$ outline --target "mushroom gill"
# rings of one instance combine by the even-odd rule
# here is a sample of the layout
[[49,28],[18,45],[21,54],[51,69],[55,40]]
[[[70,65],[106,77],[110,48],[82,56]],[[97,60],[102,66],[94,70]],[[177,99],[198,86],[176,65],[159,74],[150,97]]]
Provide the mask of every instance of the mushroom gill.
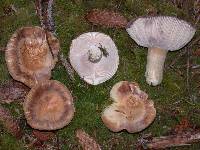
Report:
[[162,82],[164,65],[165,61],[168,51],[174,51],[178,50],[182,48],[189,42],[190,42],[194,35],[196,31],[196,29],[189,23],[176,17],[168,16],[155,16],[153,17],[140,17],[129,22],[126,28],[126,30],[132,39],[134,39],[137,44],[141,46],[148,47],[147,61],[146,68],[145,76],[146,78],[146,82],[150,85],[156,86],[160,84]]
[[113,40],[107,35],[102,33],[96,32],[88,32],[79,36],[73,40],[71,45],[70,48],[69,58],[72,66],[79,75],[82,78],[88,83],[93,85],[97,85],[107,81],[108,80],[116,73],[118,67],[119,61],[118,50]]

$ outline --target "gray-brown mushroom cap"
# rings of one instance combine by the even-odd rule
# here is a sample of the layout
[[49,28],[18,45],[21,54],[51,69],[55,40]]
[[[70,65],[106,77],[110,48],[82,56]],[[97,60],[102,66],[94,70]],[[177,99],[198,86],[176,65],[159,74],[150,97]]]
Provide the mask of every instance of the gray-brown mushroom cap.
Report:
[[143,17],[139,18],[132,22],[127,26],[126,30],[131,37],[138,45],[146,47],[150,47],[155,48],[153,47],[160,48],[166,50],[170,50],[172,51],[177,50],[183,47],[191,40],[195,33],[196,29],[190,25],[190,24],[183,20],[179,19],[175,17],[167,16],[157,16],[155,17]]
[[155,110],[153,101],[148,99],[148,97],[146,93],[140,90],[138,85],[135,83],[131,83],[127,81],[122,81],[114,85],[113,89],[111,91],[111,95],[113,99],[114,97],[114,103],[105,109],[102,114],[102,120],[107,127],[112,131],[114,132],[118,132],[124,129],[131,133],[133,133],[141,131],[147,127],[152,123],[155,118],[156,114],[156,110]]
[[26,118],[28,123],[32,128],[42,130],[54,130],[59,129],[69,124],[72,119],[74,115],[75,109],[73,104],[73,100],[72,96],[69,91],[63,84],[59,82],[54,80],[49,80],[51,81],[44,81],[34,86],[28,94],[24,102],[24,107],[23,105],[25,116]]
[[50,79],[51,75],[51,71],[54,67],[57,60],[57,56],[59,49],[59,42],[53,34],[49,32],[46,33],[42,28],[38,27],[25,27],[18,29],[12,36],[7,45],[6,51],[5,52],[5,56],[7,65],[9,72],[14,79],[22,82],[28,86],[31,87],[33,86],[40,81]]

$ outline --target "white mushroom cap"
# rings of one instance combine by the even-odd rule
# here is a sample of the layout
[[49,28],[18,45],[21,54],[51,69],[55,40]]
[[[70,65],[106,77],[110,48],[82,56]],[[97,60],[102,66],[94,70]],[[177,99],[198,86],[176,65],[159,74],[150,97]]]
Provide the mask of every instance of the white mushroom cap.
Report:
[[72,41],[69,58],[70,58],[70,62],[73,67],[79,75],[82,78],[88,83],[94,85],[96,85],[104,82],[111,78],[116,72],[118,67],[119,61],[118,51],[116,46],[112,39],[109,36],[102,33],[96,32],[89,32],[81,35]]
[[139,18],[133,22],[129,23],[126,29],[129,35],[135,40],[138,45],[146,47],[155,47],[160,48],[166,50],[170,50],[172,51],[177,50],[183,47],[191,40],[195,33],[195,28],[193,27],[185,21],[179,19],[175,17],[165,16],[158,16],[156,17],[143,17]]

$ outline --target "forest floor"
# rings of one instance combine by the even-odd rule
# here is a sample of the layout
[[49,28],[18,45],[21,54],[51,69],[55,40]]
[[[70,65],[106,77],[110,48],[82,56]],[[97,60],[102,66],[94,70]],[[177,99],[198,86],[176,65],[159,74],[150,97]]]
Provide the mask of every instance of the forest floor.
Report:
[[[84,32],[95,31],[102,32],[110,36],[114,41],[119,51],[120,61],[117,73],[109,80],[97,86],[90,85],[81,80],[77,74],[75,76],[75,81],[71,81],[66,71],[59,61],[52,73],[52,78],[65,84],[70,90],[75,100],[75,106],[76,110],[75,115],[71,123],[62,129],[55,132],[59,139],[61,149],[80,149],[80,146],[75,137],[75,130],[80,128],[84,130],[93,137],[102,147],[102,149],[135,149],[137,139],[147,134],[154,136],[160,136],[167,135],[176,125],[180,123],[183,118],[187,118],[189,122],[197,127],[200,126],[200,68],[194,69],[189,69],[190,73],[187,73],[187,65],[188,57],[187,53],[180,55],[184,48],[178,51],[173,52],[169,52],[166,61],[163,82],[158,86],[154,87],[147,84],[144,77],[147,53],[147,48],[138,46],[130,37],[127,32],[123,29],[108,28],[99,26],[92,25],[85,20],[85,16],[88,11],[94,8],[115,10],[121,13],[130,20],[140,16],[146,15],[152,11],[156,12],[160,15],[176,16],[193,24],[195,23],[194,14],[184,6],[178,6],[169,1],[159,0],[91,0],[56,0],[54,6],[54,15],[56,27],[56,33],[60,41],[61,47],[61,51],[68,57],[69,48],[72,40]],[[100,118],[102,110],[111,103],[109,96],[109,92],[114,84],[123,80],[133,81],[138,83],[143,91],[148,92],[149,98],[154,101],[157,114],[155,121],[146,129],[141,132],[132,134],[125,131],[114,133],[107,129]],[[20,0],[4,0],[0,2],[0,84],[2,85],[11,79],[5,62],[4,51],[8,41],[12,34],[19,28],[25,26],[40,26],[40,22],[35,12],[34,1]],[[4,150],[19,149],[27,149],[23,140],[19,141],[14,138],[0,125],[0,149]],[[16,102],[9,104],[2,104],[12,112],[15,117],[25,122],[23,111],[21,103]],[[200,48],[198,44],[191,47],[190,59],[191,65],[195,66],[200,64],[200,56],[192,54]],[[200,149],[200,142],[189,146],[179,147],[180,150],[196,150]],[[23,125],[24,129],[27,133],[31,132],[31,128],[27,125]],[[200,26],[197,24],[197,30],[194,39],[200,35]]]

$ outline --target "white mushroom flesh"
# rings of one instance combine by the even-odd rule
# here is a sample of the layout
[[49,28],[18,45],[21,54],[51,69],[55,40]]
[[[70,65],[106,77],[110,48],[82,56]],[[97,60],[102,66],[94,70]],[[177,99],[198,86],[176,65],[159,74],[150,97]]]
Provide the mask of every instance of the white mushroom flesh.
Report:
[[156,85],[160,84],[163,78],[163,71],[165,59],[168,51],[163,50],[158,48],[150,48],[148,49],[147,62],[145,75],[146,79],[146,82],[150,85],[156,86]]
[[90,62],[95,63],[99,62],[100,61],[102,57],[102,53],[100,49],[96,46],[92,46],[88,51],[88,58]]

